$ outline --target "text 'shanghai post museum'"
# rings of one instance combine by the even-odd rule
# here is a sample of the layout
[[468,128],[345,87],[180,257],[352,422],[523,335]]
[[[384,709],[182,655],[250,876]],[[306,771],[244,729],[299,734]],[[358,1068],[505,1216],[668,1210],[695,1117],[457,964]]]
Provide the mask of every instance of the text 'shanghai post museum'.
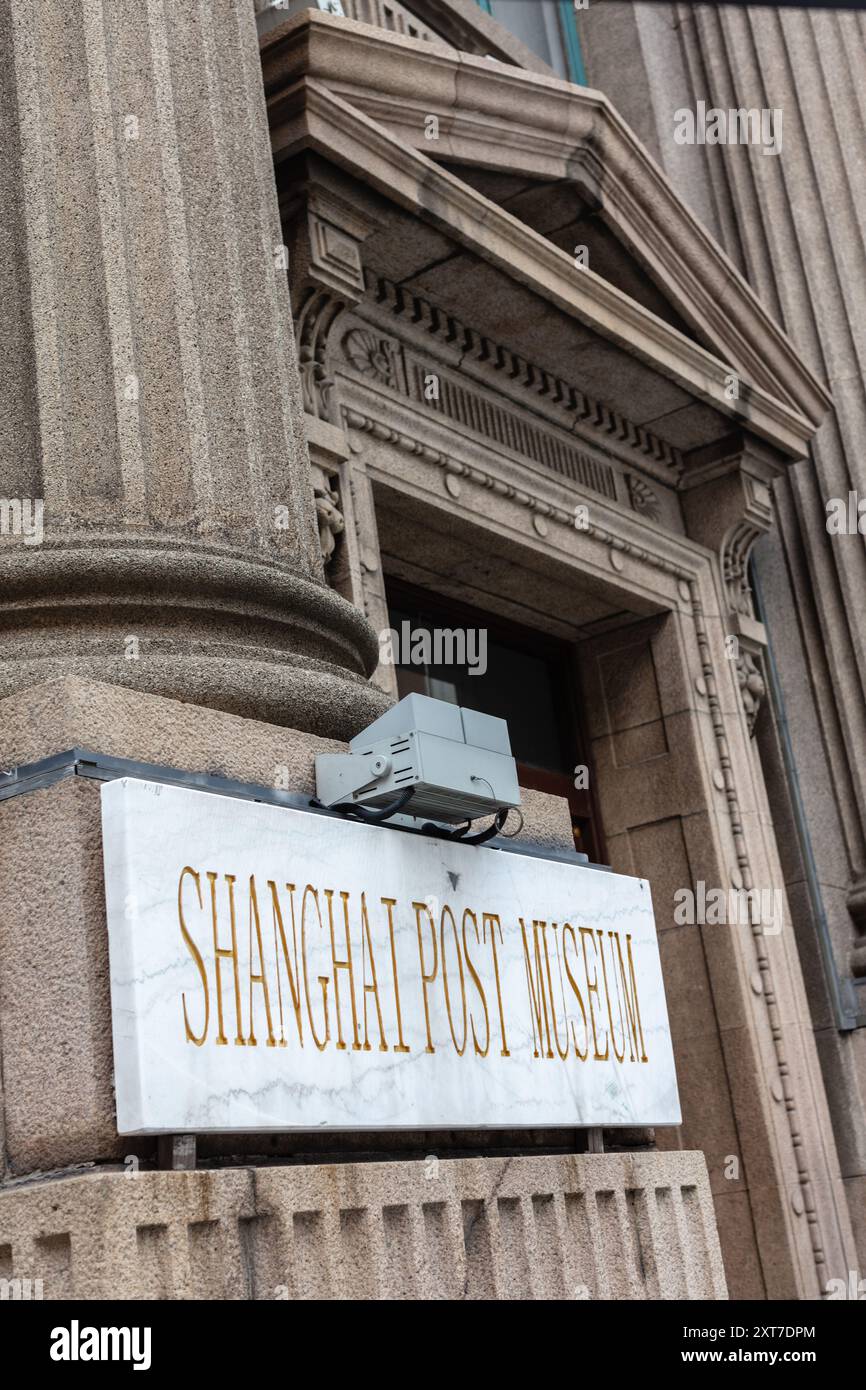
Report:
[[866,1263],[866,503],[864,353],[863,16],[854,9],[564,0],[139,0],[1,0],[0,237],[0,1278],[7,1297],[173,1299],[373,1298],[806,1299],[848,1297]]

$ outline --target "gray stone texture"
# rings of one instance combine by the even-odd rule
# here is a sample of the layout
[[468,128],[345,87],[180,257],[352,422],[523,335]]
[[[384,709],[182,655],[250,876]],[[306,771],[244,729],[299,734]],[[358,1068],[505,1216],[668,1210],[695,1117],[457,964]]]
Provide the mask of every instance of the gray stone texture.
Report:
[[351,735],[383,706],[364,681],[377,659],[372,635],[358,612],[325,587],[315,522],[281,236],[252,6],[227,1],[146,5],[8,0],[0,17],[0,83],[4,133],[0,229],[5,297],[11,309],[0,362],[0,474],[3,496],[45,500],[43,544],[11,534],[0,535],[0,696],[69,671],[329,734]]
[[[602,88],[638,130],[680,193],[712,230],[817,376],[832,392],[834,407],[815,435],[808,457],[773,484],[778,530],[757,547],[756,563],[810,845],[801,846],[793,817],[792,791],[773,764],[775,742],[767,735],[762,746],[788,886],[840,1156],[864,1263],[862,1193],[866,1177],[866,1058],[862,1029],[841,1032],[833,1000],[833,973],[862,1019],[866,994],[866,629],[863,619],[866,553],[862,535],[828,535],[825,509],[829,498],[866,497],[862,443],[866,411],[863,366],[866,307],[862,272],[864,225],[862,62],[866,23],[861,12],[816,8],[612,3],[592,6],[582,22],[590,81]],[[680,146],[673,141],[674,112],[700,101],[725,110],[751,106],[782,111],[783,148],[778,157],[744,145]],[[824,918],[833,957],[829,968],[817,947]],[[806,859],[814,855],[814,887],[807,888]]]
[[704,1159],[698,1152],[438,1160],[432,1153],[421,1161],[157,1173],[131,1170],[74,1177],[6,1192],[0,1201],[0,1278],[42,1279],[45,1300],[70,1298],[279,1300],[362,1299],[480,1300],[724,1299],[727,1294]]
[[[504,616],[531,616],[578,647],[601,808],[613,868],[651,878],[683,1098],[684,1130],[656,1136],[668,1153],[453,1160],[351,1164],[337,1136],[338,1163],[268,1167],[262,1157],[298,1158],[289,1142],[242,1135],[199,1144],[200,1157],[256,1166],[194,1173],[109,1172],[37,1183],[51,1170],[153,1159],[155,1143],[119,1139],[115,1127],[97,786],[74,780],[0,804],[2,1155],[0,1276],[46,1278],[46,1296],[315,1297],[725,1297],[711,1191],[731,1286],[739,1296],[814,1297],[853,1260],[851,1231],[793,936],[675,926],[672,893],[684,883],[783,883],[766,796],[723,642],[732,621],[732,592],[766,511],[740,463],[725,485],[712,475],[734,420],[776,442],[769,473],[798,452],[827,405],[821,388],[766,313],[778,313],[797,337],[798,292],[779,293],[774,267],[785,255],[749,178],[777,196],[782,169],[753,151],[724,186],[689,151],[667,173],[693,182],[694,207],[730,248],[727,261],[604,97],[437,45],[315,15],[270,34],[264,51],[276,159],[334,160],[385,228],[362,244],[377,266],[553,372],[565,358],[608,404],[658,429],[704,470],[674,533],[599,498],[587,534],[573,527],[573,489],[407,414],[383,389],[333,453],[349,494],[359,453],[349,593],[382,621],[385,572],[472,600],[477,585]],[[100,0],[7,0],[0,84],[12,154],[0,209],[1,273],[10,308],[3,490],[46,499],[45,543],[0,536],[0,766],[11,767],[73,746],[311,792],[314,752],[342,746],[385,702],[366,681],[376,662],[376,642],[360,611],[324,585],[252,7],[229,2],[109,7]],[[581,279],[548,234],[447,173],[423,149],[423,111],[443,116],[449,158],[503,177],[558,179],[600,207],[610,239],[633,247],[674,307],[662,321],[598,274]],[[758,71],[742,39],[753,19],[698,15],[688,33],[678,7],[593,6],[603,52],[605,11],[631,111],[665,164],[666,117],[679,84],[718,63],[707,43],[721,33],[736,71]],[[572,843],[564,802],[527,793],[527,836],[548,847]],[[728,360],[760,385],[729,410],[721,391]],[[841,1133],[850,1196],[857,1196],[856,1137]],[[819,329],[807,325],[799,350],[820,376]],[[838,725],[859,732],[862,709],[849,699]],[[833,361],[833,374],[852,420],[859,405]],[[468,20],[470,0],[450,0],[449,25]],[[863,575],[853,559],[839,581],[850,592]],[[449,1151],[485,1136],[446,1136]],[[808,186],[800,159],[789,191]],[[818,1043],[833,1057],[829,1026]]]

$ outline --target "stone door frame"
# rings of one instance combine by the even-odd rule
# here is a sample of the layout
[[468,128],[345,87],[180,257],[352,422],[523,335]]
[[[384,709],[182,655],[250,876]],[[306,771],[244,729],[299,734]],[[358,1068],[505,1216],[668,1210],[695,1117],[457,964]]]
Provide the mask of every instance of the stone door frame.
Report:
[[[707,1153],[721,1239],[735,1295],[774,1298],[818,1298],[830,1278],[844,1277],[852,1257],[851,1233],[787,901],[779,935],[765,935],[761,926],[672,926],[673,903],[658,896],[671,883],[667,831],[675,825],[690,875],[681,888],[695,884],[785,892],[758,759],[752,751],[736,663],[726,657],[725,639],[731,637],[730,570],[724,546],[716,552],[599,496],[582,493],[524,463],[518,464],[414,409],[380,386],[347,378],[338,381],[346,449],[341,466],[356,595],[375,626],[387,626],[384,577],[375,520],[376,503],[425,509],[444,524],[454,517],[477,530],[479,547],[493,539],[517,552],[546,551],[583,581],[604,586],[635,614],[634,621],[576,644],[598,780],[597,794],[614,869],[647,877],[653,886],[684,1105],[684,1128],[656,1135],[660,1146],[699,1147]],[[634,652],[618,669],[655,682],[655,701],[631,724],[627,689],[605,690],[604,670],[628,647]],[[659,749],[647,759],[622,753],[641,736],[658,739]],[[574,525],[577,502],[590,505],[586,528]],[[467,583],[464,598],[479,605]]]

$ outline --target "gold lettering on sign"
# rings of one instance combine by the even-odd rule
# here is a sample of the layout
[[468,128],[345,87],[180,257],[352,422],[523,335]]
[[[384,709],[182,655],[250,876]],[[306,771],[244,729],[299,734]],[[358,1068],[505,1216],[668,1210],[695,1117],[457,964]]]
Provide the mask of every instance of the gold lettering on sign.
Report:
[[[525,1037],[531,1030],[533,1059],[569,1064],[607,1062],[618,1067],[647,1062],[631,933],[539,918],[519,918],[504,927],[499,914],[445,901],[435,918],[428,901],[412,900],[418,961],[402,961],[403,981],[398,970],[398,927],[411,940],[410,904],[384,895],[371,919],[366,888],[354,899],[351,891],[305,884],[296,913],[296,883],[286,881],[287,911],[277,878],[266,879],[272,919],[273,954],[263,939],[259,887],[253,874],[248,879],[248,930],[239,952],[235,874],[185,865],[177,882],[178,925],[200,1001],[196,1006],[189,986],[181,990],[179,1016],[185,1041],[199,1048],[209,1039],[216,1046],[228,1045],[226,1006],[228,983],[224,966],[230,961],[235,1013],[234,1046],[287,1048],[296,1035],[299,1048],[305,1045],[305,1015],[316,1050],[410,1053],[404,1030],[425,1038],[424,1052],[433,1054],[445,1044],[434,1036],[434,1022],[444,1028],[443,1007],[456,1056],[475,1058],[489,1058],[498,1026],[500,1058],[510,1058],[500,956],[508,932],[507,969],[518,972],[521,948],[527,995],[506,1000]],[[379,972],[386,926],[393,991]],[[200,920],[195,934],[188,919],[195,914],[188,879],[194,887]],[[202,882],[205,874],[210,887],[210,933]],[[249,996],[249,1024],[245,1029],[241,1000]],[[210,1032],[213,993],[217,1028]]]
[[507,1044],[498,959],[496,944],[496,929],[499,928],[500,940],[504,942],[499,915],[485,912],[482,914],[483,934],[485,942],[488,923],[491,929],[491,944],[500,1024],[501,1044],[501,1057],[511,1056]]
[[346,954],[345,958],[338,958],[336,952],[332,900],[334,890],[325,888],[324,892],[327,899],[333,971],[334,995],[338,1040],[336,1045],[338,1050],[346,1050],[346,1044],[343,1040],[339,980],[339,972],[344,969],[348,975],[353,1035],[352,1050],[361,1050],[358,1028],[348,910],[349,892],[341,891],[340,896],[343,906],[344,929]]
[[[268,887],[271,893],[274,934],[274,943],[280,1023],[280,1047],[288,1046],[285,1036],[282,989],[280,967],[280,947],[286,972],[292,1006],[295,1013],[299,1044],[303,1047],[303,1028],[298,967],[296,927],[294,902],[295,884],[285,884],[290,898],[294,968],[290,959],[276,882],[268,879]],[[279,948],[277,940],[279,932]]]
[[[558,1026],[556,1016],[554,994],[550,965],[546,932],[543,927],[543,938],[548,995],[550,1002],[550,1011],[553,1028],[554,1039],[557,1052],[561,1060],[565,1060],[568,1055],[568,1023],[565,1005],[564,992],[562,988],[561,971],[560,966],[560,982],[563,1005],[563,1019],[565,1023],[565,1046],[564,1051],[560,1043]],[[559,961],[559,954],[558,937],[554,936],[556,947],[557,961]],[[558,923],[551,923],[551,929],[554,934],[558,931]]]
[[395,944],[393,912],[397,900],[393,898],[382,897],[380,901],[386,907],[387,913],[396,1009],[399,1043],[393,1048],[396,1053],[408,1053],[410,1048],[403,1039],[399,981]]
[[316,1030],[311,1004],[306,944],[306,912],[308,896],[311,896],[315,904],[319,927],[323,931],[323,926],[317,890],[309,883],[304,890],[301,911],[301,938],[304,982],[308,1016],[312,1035],[319,1052],[324,1050],[331,1036],[329,1022],[327,994],[330,976],[318,976],[318,982],[321,987],[324,1017],[325,1037],[321,1040]]
[[[262,943],[260,919],[254,876],[251,875],[249,885],[249,994],[250,1026],[248,1040],[249,1045],[256,1046],[257,1042],[254,1031],[254,1013],[253,986],[257,983],[262,989],[267,1025],[267,1037],[266,1046],[273,1047],[277,1044],[273,1031],[269,992],[265,967]],[[256,974],[252,969],[253,956],[253,925],[254,923],[259,962],[259,970]]]
[[210,1005],[207,975],[203,959],[186,926],[183,910],[183,885],[185,876],[189,874],[195,884],[198,897],[199,909],[203,909],[200,874],[187,865],[181,872],[178,885],[178,914],[182,936],[192,956],[200,976],[204,993],[204,1019],[201,1034],[197,1036],[190,1027],[185,992],[181,995],[186,1040],[191,1042],[200,1047],[206,1040],[210,1013]]
[[[412,906],[415,912],[418,940],[421,978],[427,1040],[426,1052],[431,1053],[435,1052],[431,1034],[428,998],[428,987],[435,981],[438,971],[438,952],[435,925],[432,914],[426,903],[413,901]],[[427,916],[433,944],[433,970],[428,975],[425,971],[425,963],[421,924],[421,912],[425,912]]]
[[[246,1041],[243,1035],[243,1025],[241,1003],[240,976],[238,951],[234,888],[237,876],[227,873],[224,877],[228,887],[231,935],[232,945],[230,951],[222,953],[232,959],[232,965],[237,1031],[235,1039],[235,1045],[246,1046]],[[217,974],[220,969],[217,964]]]
[[616,1035],[611,1006],[611,1002],[605,960],[603,934],[602,929],[596,929],[596,934],[598,938],[598,953],[601,960],[610,1031],[609,1035],[613,1045],[614,1054],[618,1062],[622,1062],[625,1055],[625,1039],[623,1026],[623,1043],[622,1052],[617,1051]]
[[551,1046],[547,1003],[543,970],[541,962],[538,929],[547,924],[534,920],[532,926],[535,969],[534,974],[524,920],[519,917],[524,956],[527,984],[532,1016],[534,1047],[533,1056],[537,1058],[542,1055],[553,1059],[553,1052]]
[[[361,892],[362,941],[362,961],[364,1042],[362,1047],[366,1052],[371,1050],[368,1032],[367,993],[372,993],[374,997],[380,1038],[379,1051],[389,1051],[385,1037],[376,971],[375,958],[373,950],[366,900],[366,894]],[[366,965],[368,952],[372,974],[372,984],[366,982]]]
[[573,945],[576,963],[578,958],[578,950],[576,937],[574,929],[570,923],[565,923],[562,929],[563,953],[566,975],[573,992],[578,1002],[583,1020],[585,1046],[582,1052],[578,1045],[574,1021],[570,1021],[572,1041],[576,1055],[582,1061],[586,1061],[589,1054],[589,1036],[585,1006],[579,987],[569,967],[568,958],[565,952],[566,933],[569,933]]
[[619,934],[610,930],[609,935],[616,943],[619,973],[622,984],[622,993],[625,1000],[629,1029],[628,1033],[632,1060],[634,1060],[636,1050],[639,1060],[643,1063],[648,1062],[642,1030],[639,1007],[637,985],[631,947],[632,936],[626,933],[626,947],[631,987],[630,994],[626,979]]
[[233,891],[235,876],[227,874],[224,877],[229,889],[231,940],[231,948],[226,948],[219,946],[216,884],[219,874],[215,871],[208,871],[207,876],[210,884],[214,954],[215,988],[217,1000],[218,1032],[217,1045],[228,1045],[224,1025],[221,965],[222,961],[228,959],[232,960],[237,1030],[234,1045],[245,1046],[242,1031],[239,967],[238,962],[236,924]]
[[607,1039],[604,1054],[599,1051],[595,1017],[592,998],[593,994],[598,995],[598,979],[596,966],[594,978],[590,980],[586,946],[587,938],[591,941],[595,950],[595,936],[592,928],[580,927],[579,932],[581,938],[589,1008],[594,1047],[594,1059],[599,1060],[607,1060],[609,1053],[609,1047]]
[[[468,1035],[467,1006],[464,970],[455,918],[450,907],[446,904],[442,910],[440,918],[440,951],[446,1008],[452,1039],[456,1053],[462,1057],[465,1053]],[[451,1008],[451,999],[448,980],[447,961],[445,943],[445,927],[446,913],[450,922],[450,926],[456,948],[462,1007],[462,1042],[458,1044]]]
[[463,912],[462,929],[463,948],[469,974],[479,994],[484,1013],[485,1033],[485,1042],[483,1048],[479,1045],[475,1025],[474,1017],[470,1008],[469,1016],[475,1054],[484,1057],[488,1054],[490,1042],[490,1024],[485,992],[480,978],[472,961],[466,936],[467,919],[471,921],[475,935],[476,943],[480,945],[481,941],[478,925],[477,918],[474,912],[467,908]]

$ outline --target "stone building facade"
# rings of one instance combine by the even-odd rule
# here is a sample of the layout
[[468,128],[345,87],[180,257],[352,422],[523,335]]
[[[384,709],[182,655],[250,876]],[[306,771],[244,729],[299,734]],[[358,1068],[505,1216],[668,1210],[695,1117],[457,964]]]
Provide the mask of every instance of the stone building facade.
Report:
[[[832,530],[833,503],[866,497],[861,445],[864,415],[862,348],[866,309],[863,286],[863,187],[858,171],[864,146],[861,82],[866,26],[858,10],[762,9],[717,6],[601,4],[580,18],[591,82],[610,96],[705,226],[709,228],[832,396],[832,403],[809,443],[807,455],[772,483],[775,524],[755,548],[755,586],[769,639],[770,659],[761,665],[771,700],[755,737],[770,800],[839,1156],[862,1267],[866,1254],[866,1072],[864,914],[866,721],[863,595],[866,584],[865,526]],[[670,138],[676,108],[702,100],[718,108],[758,107],[783,111],[784,143],[779,159],[737,146],[679,145]]]
[[[853,117],[853,87],[816,106],[827,165],[795,149],[785,185],[760,151],[739,150],[752,175],[669,140],[673,100],[798,105],[748,82],[789,78],[762,54],[765,22],[817,63],[795,19],[710,18],[701,7],[599,4],[577,19],[591,87],[566,82],[472,0],[361,0],[288,14],[236,0],[134,6],[5,0],[0,84],[8,139],[1,213],[6,304],[0,442],[3,497],[44,500],[44,536],[0,536],[0,822],[1,1276],[44,1278],[53,1296],[208,1297],[472,1296],[817,1298],[857,1265],[864,1176],[859,930],[864,858],[857,588],[863,539],[827,535],[821,499],[857,485],[851,447],[859,405],[843,243],[810,222],[832,176],[853,239],[857,224],[839,122]],[[509,672],[529,840],[581,848],[652,885],[683,1109],[681,1129],[606,1136],[605,1153],[588,1153],[582,1134],[242,1137],[199,1141],[197,1171],[177,1172],[155,1142],[120,1138],[115,1127],[97,786],[72,750],[312,792],[314,752],[339,746],[371,721],[412,676],[380,661],[379,639],[401,613],[483,623]],[[705,926],[676,919],[677,894],[700,885],[781,903],[775,918]],[[705,85],[719,32],[749,48],[734,90]],[[537,730],[546,697],[557,703],[558,745],[539,752]],[[429,1153],[444,1159],[435,1192],[419,1174]],[[31,786],[27,769],[57,759]]]

